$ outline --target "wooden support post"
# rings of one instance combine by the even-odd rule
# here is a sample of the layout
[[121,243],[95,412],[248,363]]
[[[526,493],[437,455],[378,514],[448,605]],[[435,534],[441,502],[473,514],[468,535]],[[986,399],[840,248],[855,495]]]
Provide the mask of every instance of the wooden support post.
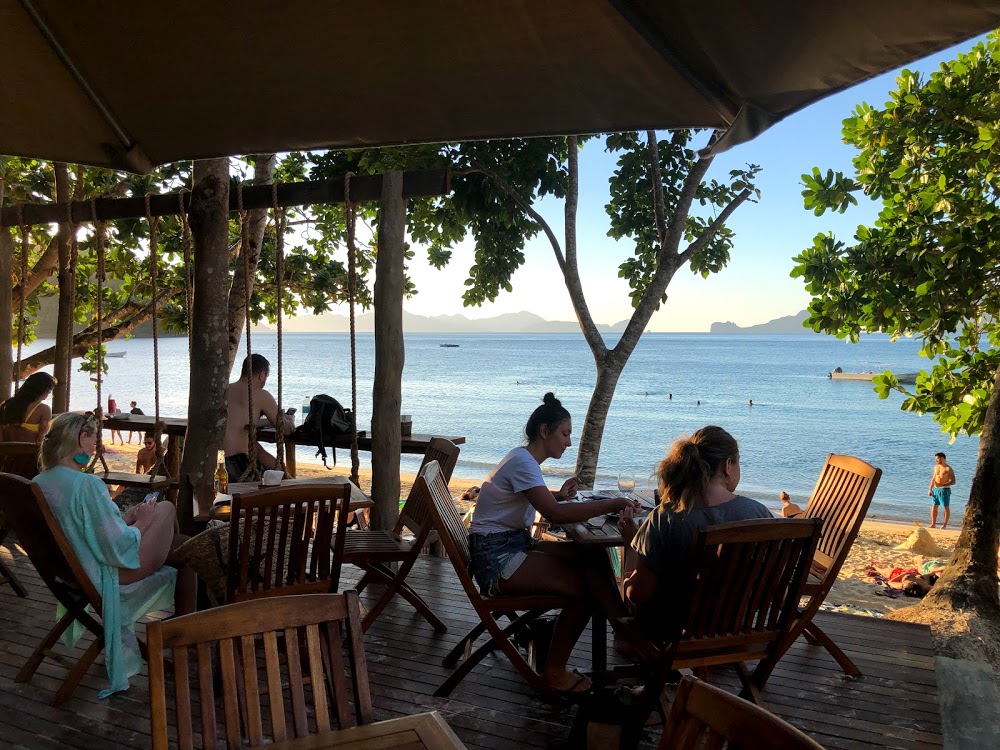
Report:
[[228,159],[195,161],[195,184],[191,199],[190,221],[194,243],[194,301],[191,325],[193,329],[190,358],[190,386],[188,404],[188,428],[182,461],[177,512],[181,529],[186,533],[193,532],[195,505],[208,511],[214,498],[214,475],[217,453],[223,446],[227,415],[228,353],[226,317],[229,285],[228,211],[229,199],[229,174]]
[[14,241],[9,230],[0,228],[0,282],[0,317],[0,342],[5,342],[0,348],[0,401],[4,400],[10,396],[13,377],[13,348],[7,344],[13,340],[13,320],[15,316],[12,300],[12,287],[9,281],[12,277],[14,272]]
[[374,291],[375,327],[375,367],[373,393],[372,442],[372,495],[375,505],[372,512],[371,527],[378,530],[391,530],[397,521],[400,491],[401,401],[401,381],[404,363],[404,346],[402,324],[402,303],[404,291],[404,252],[406,208],[402,190],[402,172],[392,171],[383,175],[378,233],[379,243]]
[[[66,221],[67,217],[61,217],[57,235],[58,253],[58,283],[59,297],[55,343],[54,374],[58,382],[53,390],[52,403],[53,414],[69,411],[70,380],[72,364],[73,322],[75,299],[75,280],[72,275],[70,226]],[[67,164],[60,162],[54,163],[57,202],[64,203],[70,200],[69,172]]]

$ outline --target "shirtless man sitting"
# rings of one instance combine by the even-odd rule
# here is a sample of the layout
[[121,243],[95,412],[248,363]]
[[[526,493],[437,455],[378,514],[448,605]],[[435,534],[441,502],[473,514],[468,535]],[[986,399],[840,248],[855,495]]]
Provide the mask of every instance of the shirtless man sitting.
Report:
[[[243,361],[240,379],[229,385],[227,390],[228,410],[224,446],[226,467],[230,482],[238,482],[248,467],[250,459],[247,452],[248,438],[248,427],[247,419],[250,412],[248,402],[248,380],[252,390],[254,420],[265,417],[270,424],[277,427],[278,417],[278,406],[273,396],[264,388],[270,369],[268,360],[259,354],[255,354]],[[276,458],[262,448],[258,441],[256,445],[256,454],[260,470],[276,468]],[[288,435],[293,430],[290,420],[283,420],[283,434]]]

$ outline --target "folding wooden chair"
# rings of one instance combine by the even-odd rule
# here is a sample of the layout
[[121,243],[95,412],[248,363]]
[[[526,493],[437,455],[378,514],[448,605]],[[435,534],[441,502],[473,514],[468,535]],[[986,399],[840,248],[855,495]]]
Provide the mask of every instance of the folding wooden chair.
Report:
[[[741,695],[759,704],[761,691],[781,655],[786,651],[798,610],[798,604],[820,533],[820,520],[773,520],[761,519],[715,525],[697,533],[689,565],[679,572],[672,588],[677,591],[677,621],[664,624],[662,632],[639,631],[633,618],[619,619],[616,630],[634,642],[640,653],[657,653],[657,657],[626,671],[644,676],[644,691],[650,712],[656,705],[672,670],[720,665],[734,665],[744,686]],[[760,660],[751,674],[743,662]]]
[[[387,588],[375,605],[368,609],[363,618],[363,627],[366,632],[397,593],[407,601],[439,632],[446,632],[447,628],[433,612],[420,595],[407,584],[405,579],[424,546],[432,541],[433,525],[431,515],[422,495],[413,487],[401,511],[399,520],[392,532],[369,530],[361,530],[348,533],[345,546],[344,561],[362,569],[365,573],[356,586],[360,594],[369,583],[384,583]],[[460,451],[459,447],[445,438],[433,438],[426,451],[420,469],[432,461],[438,462],[445,480],[449,481]],[[409,529],[416,535],[414,541],[404,541],[401,536],[405,529]],[[396,573],[388,566],[392,563],[399,563]]]
[[802,732],[775,715],[760,707],[690,676],[685,676],[679,684],[657,750],[695,750],[726,747],[743,750],[824,750],[821,746]]
[[351,484],[344,483],[336,486],[280,486],[243,495],[234,494],[230,521],[229,560],[227,571],[227,602],[231,603],[252,599],[288,595],[337,592],[339,585],[351,498]]
[[[38,445],[34,443],[6,441],[0,441],[0,472],[17,475],[29,480],[33,479],[38,472],[37,465]],[[24,599],[27,595],[26,591],[13,572],[4,561],[0,559],[0,585],[9,584],[18,596]],[[1,546],[9,533],[3,512],[0,509],[0,544]]]
[[[486,655],[499,648],[528,683],[539,692],[547,692],[547,686],[519,652],[512,639],[531,622],[552,609],[560,609],[568,603],[565,598],[551,595],[524,596],[506,595],[485,597],[481,595],[468,569],[470,558],[468,534],[437,462],[433,461],[427,464],[418,476],[414,491],[418,496],[417,501],[429,508],[433,521],[466,594],[480,619],[480,623],[443,659],[446,666],[458,665],[455,671],[433,694],[438,697],[447,696]],[[473,653],[472,648],[477,638],[485,632],[490,639]],[[498,616],[510,616],[512,621],[504,628],[498,620]]]
[[[39,644],[15,678],[16,683],[29,681],[45,658],[53,656],[52,648],[73,622],[78,622],[94,635],[95,640],[72,668],[56,693],[52,705],[59,705],[71,696],[91,665],[104,648],[105,640],[102,622],[102,599],[81,565],[37,484],[11,474],[0,473],[0,508],[5,511],[7,519],[42,579],[58,601],[66,609],[66,613]],[[145,644],[139,640],[140,649],[145,657]],[[93,608],[93,615],[85,610],[88,604]]]
[[822,534],[803,593],[809,599],[793,627],[793,636],[804,634],[809,643],[823,645],[849,676],[857,678],[863,673],[813,620],[836,580],[858,534],[881,478],[882,470],[857,458],[845,455],[829,454],[804,513],[804,517],[823,520]]
[[[183,750],[199,747],[214,748],[218,743],[228,748],[253,747],[329,731],[334,721],[340,728],[372,723],[373,713],[360,622],[360,610],[356,591],[341,594],[318,594],[277,597],[267,602],[245,601],[150,624],[147,629],[149,641],[149,680],[153,750],[168,748],[167,659],[172,661],[173,700],[171,714],[176,717],[177,744]],[[343,655],[345,646],[350,673],[350,688]],[[346,627],[346,636],[341,636],[341,625]],[[217,706],[217,691],[222,703]]]

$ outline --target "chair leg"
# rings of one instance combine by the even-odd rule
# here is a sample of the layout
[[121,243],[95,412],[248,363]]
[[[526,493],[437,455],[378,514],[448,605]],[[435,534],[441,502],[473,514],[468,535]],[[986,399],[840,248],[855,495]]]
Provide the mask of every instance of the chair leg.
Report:
[[459,661],[466,652],[469,647],[473,644],[486,629],[485,623],[480,622],[464,637],[458,643],[446,656],[442,662],[444,666],[454,667]]
[[0,584],[9,583],[19,598],[27,598],[27,591],[19,581],[13,571],[9,568],[5,562],[0,561]]
[[848,676],[855,679],[862,677],[863,673],[856,665],[830,638],[814,621],[810,621],[804,628],[804,632],[806,636],[815,639],[815,642],[824,647],[833,657]]
[[91,645],[73,668],[58,690],[52,704],[54,706],[62,705],[71,696],[88,670],[104,647],[103,637],[98,637]]
[[38,645],[16,676],[14,681],[21,683],[29,681],[51,649],[75,619],[75,613],[69,610],[50,631],[46,637]]
[[434,628],[437,633],[447,632],[447,628],[418,594],[405,581],[406,576],[416,560],[415,555],[404,561],[399,570],[394,575],[386,568],[377,564],[365,566],[365,574],[360,583],[364,583],[368,579],[381,578],[387,585],[387,589],[373,607],[367,611],[362,622],[363,633],[367,631],[396,594],[398,593],[418,611]]

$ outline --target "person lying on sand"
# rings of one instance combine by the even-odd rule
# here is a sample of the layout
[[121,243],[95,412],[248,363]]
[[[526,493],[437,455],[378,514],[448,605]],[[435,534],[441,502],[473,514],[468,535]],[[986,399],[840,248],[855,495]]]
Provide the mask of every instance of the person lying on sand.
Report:
[[926,595],[937,581],[939,577],[937,573],[922,574],[916,567],[902,568],[889,565],[881,565],[873,561],[869,566],[868,575],[891,590],[900,591],[907,596],[921,598]]

